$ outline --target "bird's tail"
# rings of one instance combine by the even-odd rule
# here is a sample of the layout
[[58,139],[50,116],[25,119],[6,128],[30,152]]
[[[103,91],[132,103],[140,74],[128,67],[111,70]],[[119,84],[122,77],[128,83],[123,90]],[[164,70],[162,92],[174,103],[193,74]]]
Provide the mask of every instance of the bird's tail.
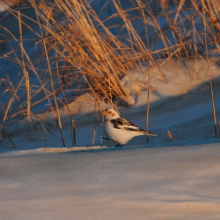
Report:
[[158,136],[157,134],[152,133],[148,131],[142,130],[138,130],[138,135],[145,135]]
[[145,130],[145,134],[153,136],[157,136],[159,135],[146,131]]

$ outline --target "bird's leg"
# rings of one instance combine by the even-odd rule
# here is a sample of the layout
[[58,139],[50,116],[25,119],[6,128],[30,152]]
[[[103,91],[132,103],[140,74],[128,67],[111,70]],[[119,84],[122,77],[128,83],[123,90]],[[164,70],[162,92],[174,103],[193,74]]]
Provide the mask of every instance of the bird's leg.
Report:
[[111,142],[112,142],[109,138],[103,137],[102,138],[102,139],[109,140],[109,147],[111,147]]
[[122,144],[118,143],[115,147],[122,147]]

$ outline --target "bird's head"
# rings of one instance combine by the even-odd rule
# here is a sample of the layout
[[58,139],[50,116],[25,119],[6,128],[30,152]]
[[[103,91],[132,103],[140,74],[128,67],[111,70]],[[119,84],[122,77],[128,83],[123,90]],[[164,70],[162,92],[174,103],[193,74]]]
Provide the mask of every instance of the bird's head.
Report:
[[101,113],[104,115],[107,120],[110,120],[119,118],[121,116],[117,113],[118,112],[113,109],[107,109]]

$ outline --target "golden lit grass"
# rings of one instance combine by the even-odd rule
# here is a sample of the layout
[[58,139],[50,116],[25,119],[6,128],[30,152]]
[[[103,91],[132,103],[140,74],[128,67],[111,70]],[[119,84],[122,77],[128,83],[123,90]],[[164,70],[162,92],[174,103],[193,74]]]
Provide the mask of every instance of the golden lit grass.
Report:
[[[28,126],[32,116],[31,109],[47,100],[48,107],[53,113],[61,134],[64,147],[65,143],[62,131],[62,124],[59,112],[59,107],[64,105],[70,117],[70,122],[72,129],[72,138],[76,146],[74,119],[73,121],[68,105],[69,99],[65,96],[68,90],[77,95],[89,90],[95,97],[97,109],[101,108],[98,103],[106,99],[114,108],[113,97],[123,97],[126,102],[131,103],[128,93],[119,80],[125,75],[129,75],[136,84],[129,70],[135,67],[139,68],[148,78],[148,99],[146,129],[148,129],[150,90],[151,67],[157,68],[166,82],[166,76],[161,69],[165,63],[170,62],[172,57],[182,59],[186,57],[195,58],[195,62],[200,56],[209,66],[210,58],[210,48],[215,48],[220,53],[219,37],[220,33],[219,21],[220,17],[219,1],[215,0],[207,0],[173,1],[172,4],[162,0],[156,2],[139,0],[133,1],[133,7],[127,10],[123,10],[123,2],[114,0],[110,1],[114,6],[115,12],[110,16],[102,20],[91,7],[87,1],[75,0],[35,1],[31,0],[30,4],[36,14],[29,18],[21,12],[20,8],[8,10],[17,20],[20,32],[16,35],[3,27],[9,38],[19,44],[20,55],[11,47],[11,51],[4,54],[4,58],[9,58],[15,62],[19,63],[22,77],[19,82],[13,84],[9,77],[0,79],[11,93],[9,100],[3,106],[5,110],[2,122],[3,128],[5,122],[19,116],[27,116]],[[42,47],[30,58],[24,46],[23,28],[29,29],[38,39],[35,44]],[[212,88],[212,76],[209,70],[211,94],[216,135],[217,137],[215,109]],[[24,22],[24,18],[29,20],[38,27],[39,31]],[[30,74],[34,75],[37,81],[36,85],[29,82]],[[27,97],[22,99],[18,95],[19,90],[25,91]],[[14,103],[19,102],[18,107],[13,107]],[[143,66],[149,66],[145,72]],[[58,98],[58,94],[62,94],[63,98]],[[164,20],[165,26],[161,25]]]

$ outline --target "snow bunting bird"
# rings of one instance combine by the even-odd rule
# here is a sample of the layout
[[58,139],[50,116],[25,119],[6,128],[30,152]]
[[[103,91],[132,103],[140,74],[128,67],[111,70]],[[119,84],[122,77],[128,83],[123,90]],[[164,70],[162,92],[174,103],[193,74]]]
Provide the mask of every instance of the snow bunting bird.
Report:
[[104,120],[103,130],[108,139],[112,141],[118,142],[119,143],[115,146],[120,146],[127,143],[129,140],[136,136],[144,135],[148,134],[149,135],[157,136],[157,135],[141,129],[120,116],[114,109],[107,109],[102,113],[105,117],[105,122]]

